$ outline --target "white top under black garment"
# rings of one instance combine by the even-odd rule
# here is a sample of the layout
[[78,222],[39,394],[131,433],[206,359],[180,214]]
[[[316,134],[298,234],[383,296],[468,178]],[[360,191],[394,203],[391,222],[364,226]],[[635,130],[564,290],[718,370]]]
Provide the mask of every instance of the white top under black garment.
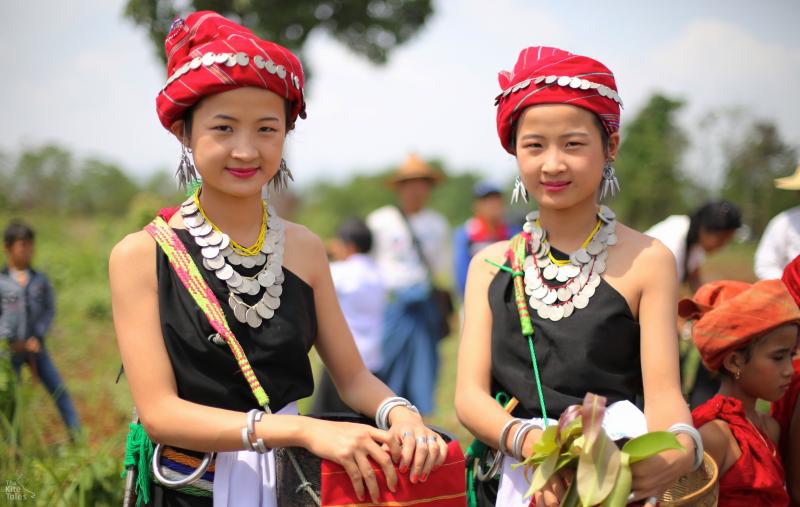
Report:
[[[371,213],[366,220],[373,236],[373,244],[372,255],[382,275],[386,288],[391,291],[408,287],[425,282],[428,278],[425,267],[419,260],[406,224],[397,207],[390,205],[378,209]],[[422,246],[423,251],[434,274],[449,272],[449,263],[451,259],[448,242],[450,234],[447,220],[438,213],[429,209],[424,209],[408,217],[410,224]]]
[[379,371],[382,366],[382,346],[383,326],[386,296],[380,272],[371,257],[365,254],[353,254],[345,260],[331,263],[330,268],[339,303],[365,365],[372,372]]
[[690,225],[690,217],[683,215],[673,215],[649,228],[645,234],[661,241],[672,253],[675,259],[678,272],[678,280],[683,281],[688,273],[691,273],[701,267],[705,260],[705,252],[699,244],[693,245],[689,253],[688,261],[686,261],[686,242]]

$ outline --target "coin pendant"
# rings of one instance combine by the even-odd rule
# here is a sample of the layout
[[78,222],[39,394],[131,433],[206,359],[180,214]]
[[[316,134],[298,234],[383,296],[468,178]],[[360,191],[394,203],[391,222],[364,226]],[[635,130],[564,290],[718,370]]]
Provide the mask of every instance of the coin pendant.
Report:
[[549,311],[549,319],[552,321],[558,321],[562,319],[564,315],[564,310],[562,306],[552,306]]
[[250,308],[246,313],[246,321],[249,326],[253,328],[256,328],[260,326],[262,322],[262,318],[259,315],[256,309]]

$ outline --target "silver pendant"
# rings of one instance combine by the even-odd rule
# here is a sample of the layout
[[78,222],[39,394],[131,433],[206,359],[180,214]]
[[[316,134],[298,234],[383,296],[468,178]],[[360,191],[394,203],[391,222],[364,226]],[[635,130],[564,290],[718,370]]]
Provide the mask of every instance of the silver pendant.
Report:
[[234,270],[232,269],[233,273],[229,279],[226,282],[229,287],[234,288],[240,287],[243,283],[244,279]]
[[242,264],[242,260],[243,258],[238,254],[234,252],[232,253],[231,253],[227,256],[227,260],[230,264],[235,265],[240,265]]
[[563,306],[554,306],[550,308],[549,313],[549,318],[553,321],[557,321],[561,320],[564,316],[564,311]]
[[220,245],[222,241],[222,234],[216,230],[212,230],[208,235],[201,237],[196,238],[196,241],[204,241],[207,245],[211,246],[215,246],[221,249]]
[[184,223],[187,227],[195,228],[206,222],[204,218],[200,213],[194,213],[196,214],[183,215],[183,219]]
[[204,258],[204,265],[210,270],[218,270],[223,268],[226,264],[224,259],[220,254],[215,257],[211,258]]
[[564,302],[569,300],[573,295],[572,291],[566,287],[562,287],[557,290],[557,297],[559,301]]
[[245,304],[237,301],[233,307],[234,313],[235,318],[240,322],[245,323],[246,321],[246,315],[247,309]]
[[554,264],[549,264],[542,270],[542,274],[545,279],[550,280],[554,279],[558,273],[558,267]]
[[534,298],[541,300],[542,299],[546,296],[548,292],[548,288],[546,286],[542,285],[534,289],[532,294]]
[[279,308],[280,304],[280,299],[269,296],[266,296],[263,300],[266,306],[271,309],[273,310],[277,310]]
[[271,319],[274,315],[274,310],[266,306],[263,300],[256,304],[255,308],[259,315],[265,320]]
[[258,279],[259,284],[263,287],[269,287],[275,284],[276,279],[275,274],[268,270],[264,270],[259,274]]
[[572,302],[568,301],[562,305],[562,307],[564,311],[563,318],[567,318],[573,314],[574,310],[574,306]]
[[222,268],[217,269],[215,273],[218,279],[225,281],[229,280],[233,276],[234,272],[232,267],[227,264],[223,264]]
[[256,264],[255,260],[253,256],[242,256],[241,259],[241,266],[247,269],[253,268]]
[[577,309],[582,309],[587,307],[589,302],[588,298],[584,296],[582,292],[577,295],[573,297],[572,302],[576,310]]
[[262,319],[254,308],[250,308],[246,313],[246,322],[250,327],[255,328],[259,327],[262,323]]
[[542,302],[546,304],[547,305],[552,305],[557,299],[557,292],[553,290],[549,290],[547,294],[542,298]]
[[212,246],[202,247],[201,252],[202,256],[207,259],[212,259],[219,256],[219,248]]

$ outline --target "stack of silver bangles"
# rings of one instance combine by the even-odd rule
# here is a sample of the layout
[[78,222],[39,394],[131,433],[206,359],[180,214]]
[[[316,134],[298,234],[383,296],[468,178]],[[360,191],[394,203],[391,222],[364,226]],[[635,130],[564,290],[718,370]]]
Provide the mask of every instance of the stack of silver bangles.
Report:
[[270,448],[267,448],[262,438],[255,438],[255,423],[261,420],[265,413],[266,412],[256,409],[252,409],[247,414],[247,421],[246,426],[242,428],[241,433],[242,441],[246,450],[248,450],[262,454],[269,452]]
[[379,406],[375,418],[376,426],[382,430],[388,430],[389,428],[388,417],[391,410],[398,406],[403,406],[416,413],[419,414],[418,410],[411,402],[404,398],[395,396],[385,399]]
[[695,445],[695,457],[693,466],[693,470],[697,470],[702,465],[704,457],[704,449],[701,436],[698,430],[694,427],[685,423],[676,423],[669,427],[668,431],[674,434],[685,434],[691,437]]
[[[521,463],[524,459],[522,452],[525,438],[529,432],[535,429],[542,430],[541,426],[516,418],[511,418],[503,427],[500,434],[498,449],[502,454],[509,455]],[[519,422],[520,425],[513,437],[512,444],[512,448],[509,450],[506,445],[507,436],[513,426]]]

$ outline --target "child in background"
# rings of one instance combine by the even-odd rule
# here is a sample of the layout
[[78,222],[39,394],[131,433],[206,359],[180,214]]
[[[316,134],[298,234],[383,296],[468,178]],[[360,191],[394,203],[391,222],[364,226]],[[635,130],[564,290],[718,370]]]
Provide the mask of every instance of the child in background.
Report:
[[[794,361],[794,374],[790,385],[783,397],[772,404],[771,414],[777,421],[781,429],[780,449],[786,473],[786,480],[793,507],[800,507],[800,404],[796,402],[800,397],[800,355],[796,354]],[[782,279],[796,303],[800,306],[800,254],[784,268]]]
[[797,347],[800,310],[781,280],[762,281],[752,285],[744,282],[726,280],[709,283],[700,288],[692,299],[683,299],[678,306],[682,317],[696,320],[693,326],[693,337],[705,365],[711,371],[721,371],[721,386],[718,394],[692,411],[694,423],[700,431],[705,448],[718,464],[720,478],[719,507],[733,507],[759,505],[782,507],[790,505],[778,445],[781,429],[773,418],[756,410],[756,399],[778,400],[788,389],[793,371],[792,357]]
[[[382,346],[383,322],[386,298],[384,286],[377,266],[368,254],[372,247],[372,234],[363,219],[351,218],[342,223],[337,232],[337,237],[331,244],[331,253],[334,260],[330,266],[338,300],[363,361],[368,370],[373,373],[379,371],[382,365]],[[327,370],[323,370],[314,403],[314,413],[340,413],[353,412],[339,397]]]
[[45,338],[54,319],[55,309],[53,291],[46,275],[31,268],[31,263],[34,253],[34,231],[22,222],[12,221],[4,231],[4,246],[6,265],[0,273],[0,340],[7,340],[12,353],[11,360],[14,369],[18,376],[24,363],[30,367],[32,376],[39,379],[56,402],[62,418],[72,437],[80,430],[79,419],[65,386],[45,346]]

